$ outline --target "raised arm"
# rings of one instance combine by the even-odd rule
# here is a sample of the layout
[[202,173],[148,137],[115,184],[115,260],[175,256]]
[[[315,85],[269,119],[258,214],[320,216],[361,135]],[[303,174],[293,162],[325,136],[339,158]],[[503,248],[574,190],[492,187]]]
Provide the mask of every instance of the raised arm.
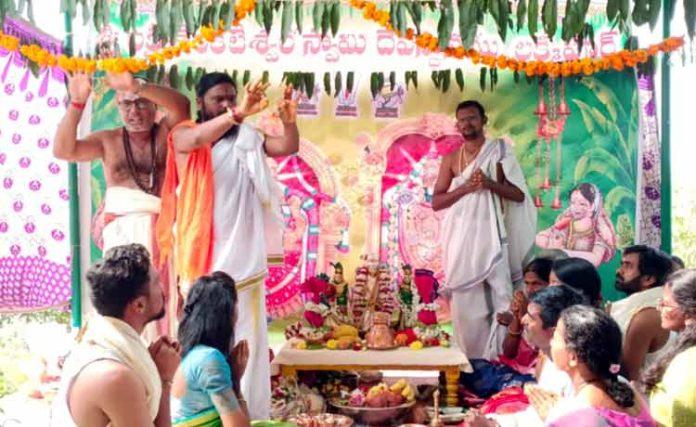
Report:
[[84,73],[75,73],[68,76],[68,91],[70,98],[70,103],[63,118],[59,124],[54,138],[53,153],[56,158],[69,161],[89,161],[103,157],[103,148],[100,133],[92,133],[82,140],[77,139],[77,130],[85,105],[91,93],[92,84],[91,80],[92,76]]
[[136,79],[131,73],[108,73],[105,78],[108,86],[117,91],[129,92],[150,101],[164,109],[166,113],[164,123],[171,129],[177,124],[190,118],[190,103],[187,97],[176,90],[165,86],[147,83],[142,80]]
[[218,140],[232,127],[240,124],[246,118],[255,114],[264,109],[269,104],[265,94],[268,84],[264,84],[259,81],[254,84],[247,87],[247,93],[240,107],[233,110],[229,109],[227,113],[201,123],[194,127],[181,127],[175,130],[172,134],[173,143],[176,150],[183,153],[189,152],[207,144],[211,144]]
[[284,95],[278,107],[278,115],[283,124],[284,130],[283,135],[278,137],[267,136],[265,143],[265,150],[268,156],[273,157],[280,157],[295,154],[299,149],[299,131],[296,124],[296,116],[297,106],[296,102],[291,100],[292,90],[292,86],[286,86],[284,90]]

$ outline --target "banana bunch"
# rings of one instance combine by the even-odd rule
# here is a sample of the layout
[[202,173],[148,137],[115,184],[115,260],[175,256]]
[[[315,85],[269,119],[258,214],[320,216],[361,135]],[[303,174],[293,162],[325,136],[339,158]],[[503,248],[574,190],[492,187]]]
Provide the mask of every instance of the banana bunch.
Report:
[[415,390],[405,379],[401,379],[395,383],[388,389],[392,392],[401,394],[407,401],[413,401],[415,398]]
[[358,331],[355,327],[346,324],[342,324],[335,327],[333,334],[336,339],[339,339],[343,337],[358,337]]
[[375,397],[389,390],[386,384],[382,383],[379,384],[374,386],[370,388],[367,394],[367,398],[370,398]]

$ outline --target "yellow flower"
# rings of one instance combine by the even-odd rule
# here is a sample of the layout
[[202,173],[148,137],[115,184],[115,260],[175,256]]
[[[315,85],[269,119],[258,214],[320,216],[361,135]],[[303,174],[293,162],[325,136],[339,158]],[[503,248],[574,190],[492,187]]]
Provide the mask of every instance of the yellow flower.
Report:
[[412,342],[409,346],[411,349],[416,350],[420,350],[424,348],[424,346],[423,342],[417,340],[417,341]]

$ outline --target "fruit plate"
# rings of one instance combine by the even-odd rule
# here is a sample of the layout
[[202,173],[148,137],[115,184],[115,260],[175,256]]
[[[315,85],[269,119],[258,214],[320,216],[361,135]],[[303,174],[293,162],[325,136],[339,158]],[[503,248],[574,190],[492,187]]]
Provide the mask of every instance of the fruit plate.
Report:
[[328,403],[341,414],[351,417],[357,424],[376,425],[399,425],[406,417],[415,403],[415,401],[408,402],[398,406],[378,408],[366,407],[359,407],[344,405],[334,401]]

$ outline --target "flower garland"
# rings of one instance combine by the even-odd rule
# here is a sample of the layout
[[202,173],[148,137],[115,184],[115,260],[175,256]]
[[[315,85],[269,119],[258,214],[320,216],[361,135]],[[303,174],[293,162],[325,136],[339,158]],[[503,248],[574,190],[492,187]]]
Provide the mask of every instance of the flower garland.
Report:
[[[18,38],[0,31],[0,47],[11,52],[19,51],[24,57],[42,67],[57,67],[66,72],[79,72],[92,73],[97,70],[120,73],[127,71],[133,73],[144,71],[155,65],[160,65],[185,53],[189,53],[205,42],[212,42],[225,32],[220,21],[219,28],[214,28],[210,26],[202,26],[198,34],[192,39],[183,40],[173,46],[164,47],[150,54],[146,59],[140,58],[115,58],[93,59],[82,57],[67,56],[63,54],[57,56],[36,44],[22,44]],[[255,0],[240,0],[235,6],[235,18],[231,24],[236,26],[255,9]]]
[[[660,52],[668,53],[679,49],[684,43],[683,37],[671,37],[657,44],[652,45],[645,49],[629,50],[623,50],[598,58],[586,58],[560,62],[546,61],[521,61],[505,55],[484,55],[473,49],[466,49],[462,46],[456,47],[448,47],[442,51],[445,56],[460,59],[467,57],[475,64],[481,64],[491,68],[507,69],[517,72],[523,72],[528,76],[542,76],[547,75],[551,77],[578,75],[582,74],[588,76],[603,70],[613,69],[619,71],[627,67],[633,67],[638,64],[647,62],[649,58]],[[441,52],[438,46],[438,38],[427,32],[416,35],[413,29],[407,29],[404,35],[392,27],[388,11],[378,9],[375,3],[363,0],[351,0],[350,4],[353,8],[362,11],[364,18],[376,22],[387,30],[394,33],[398,36],[414,42],[419,48],[434,52]]]

